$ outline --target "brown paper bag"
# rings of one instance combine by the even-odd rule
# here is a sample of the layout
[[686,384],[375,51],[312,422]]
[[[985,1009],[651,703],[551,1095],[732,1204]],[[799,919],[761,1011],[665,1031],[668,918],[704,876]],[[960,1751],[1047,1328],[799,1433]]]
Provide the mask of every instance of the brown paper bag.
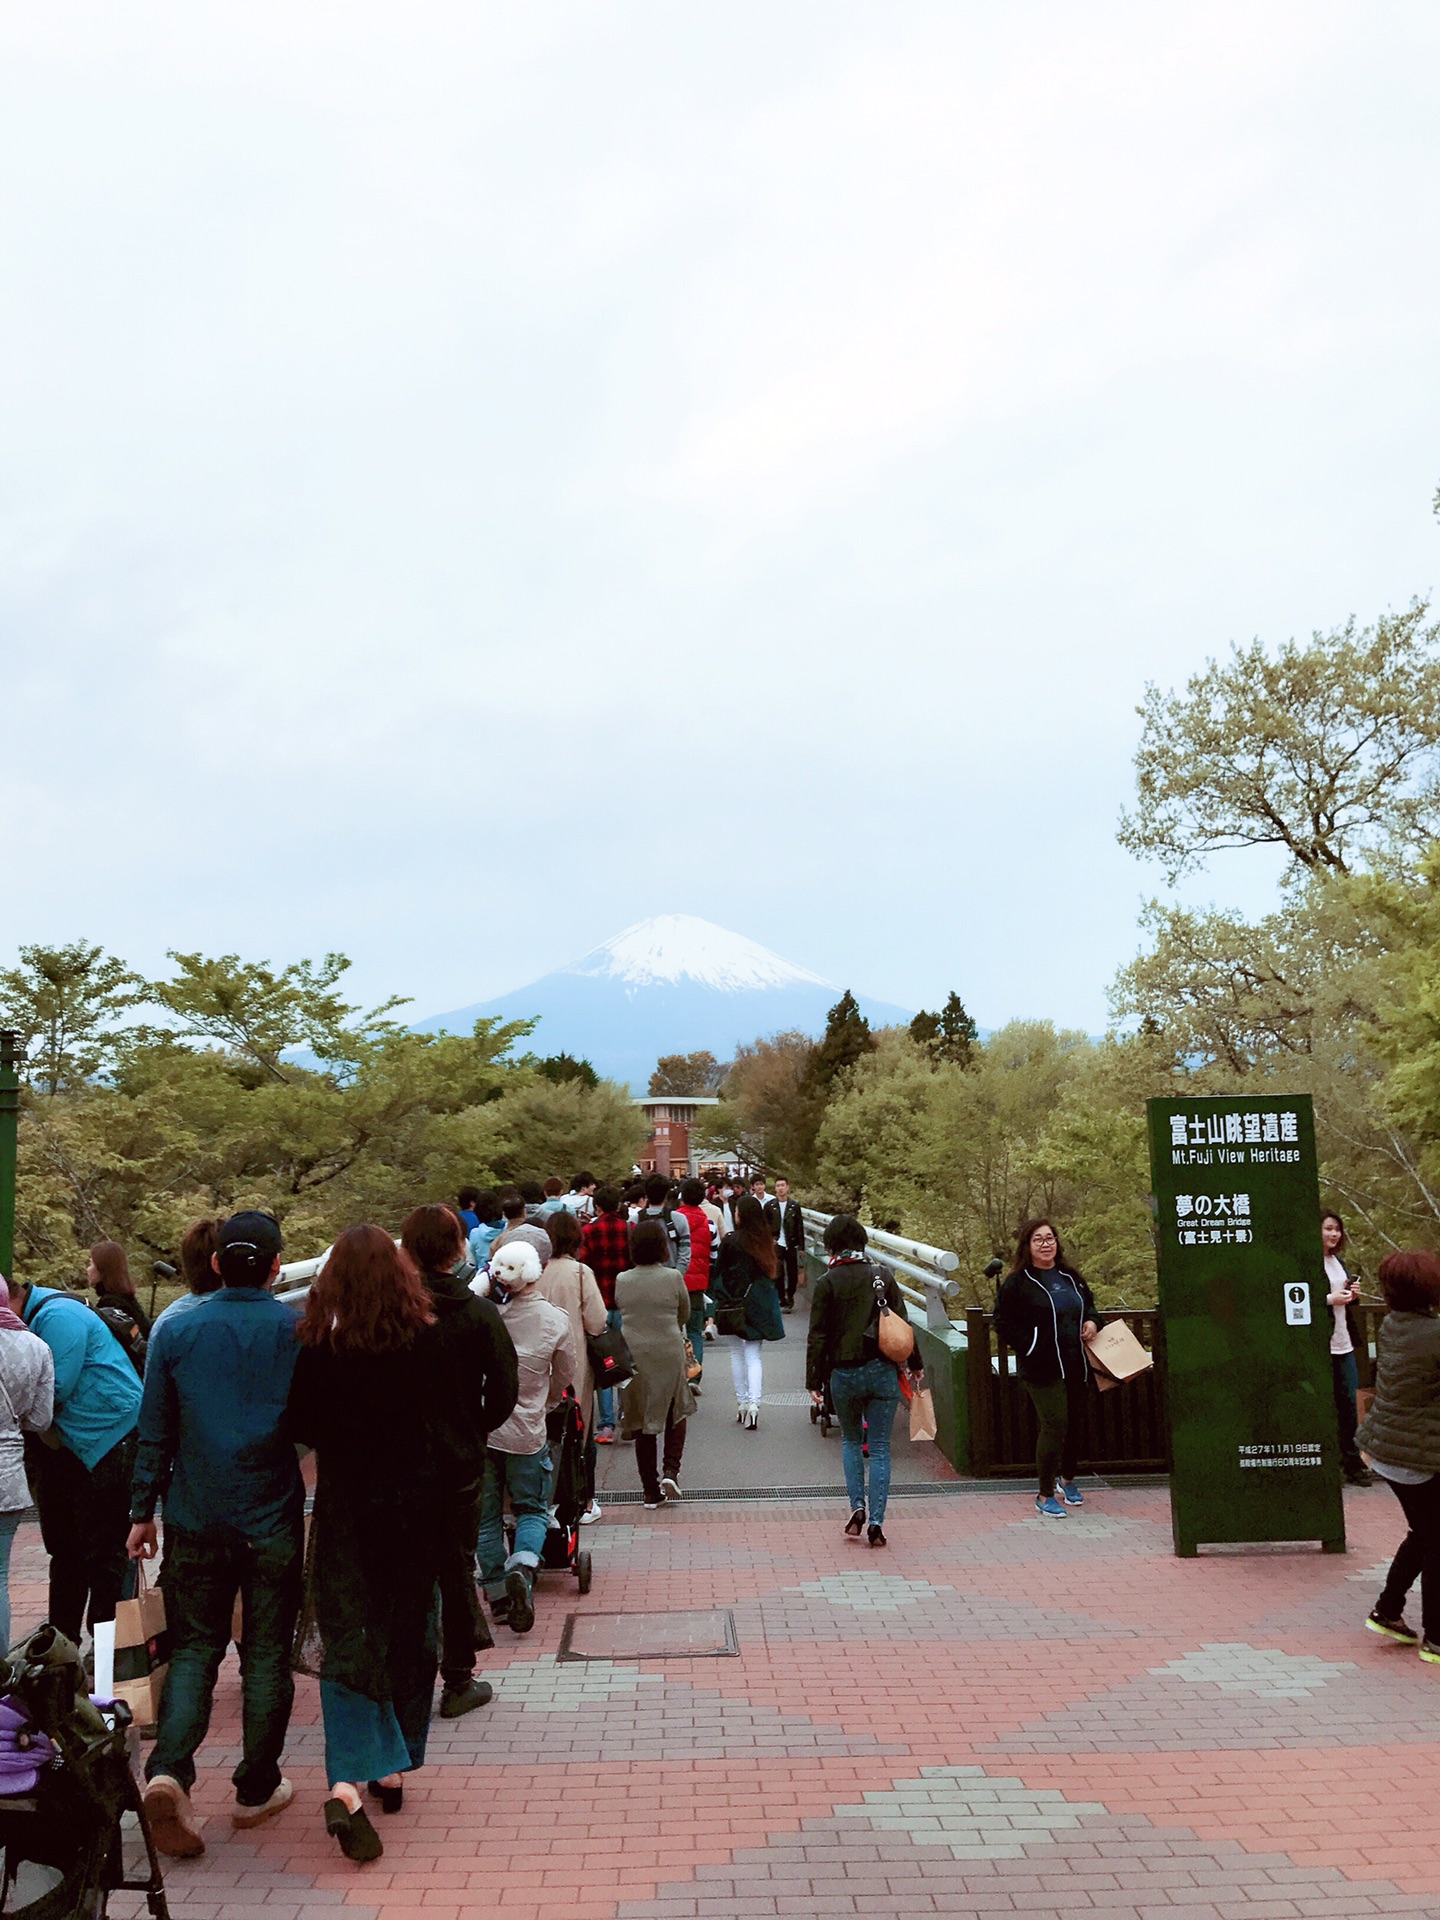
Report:
[[136,1725],[142,1728],[155,1725],[168,1667],[169,1649],[163,1591],[148,1586],[143,1562],[136,1560],[136,1597],[118,1602],[116,1610],[115,1635],[115,1696],[129,1706]]
[[1153,1357],[1143,1347],[1125,1321],[1115,1320],[1102,1327],[1085,1349],[1099,1390],[1106,1391],[1127,1381],[1153,1366]]
[[932,1394],[928,1387],[917,1386],[912,1393],[909,1410],[909,1436],[911,1441],[935,1441],[937,1431]]

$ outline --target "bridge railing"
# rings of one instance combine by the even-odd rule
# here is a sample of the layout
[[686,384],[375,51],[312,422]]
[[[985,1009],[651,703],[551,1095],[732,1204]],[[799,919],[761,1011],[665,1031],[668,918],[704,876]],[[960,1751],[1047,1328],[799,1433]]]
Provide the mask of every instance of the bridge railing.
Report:
[[[890,1272],[908,1306],[919,1311],[926,1326],[948,1328],[950,1324],[944,1302],[959,1297],[961,1288],[953,1276],[960,1264],[958,1254],[876,1229],[867,1229],[867,1256]],[[807,1254],[823,1262],[827,1258],[823,1245],[824,1230],[833,1216],[808,1208],[803,1210]]]

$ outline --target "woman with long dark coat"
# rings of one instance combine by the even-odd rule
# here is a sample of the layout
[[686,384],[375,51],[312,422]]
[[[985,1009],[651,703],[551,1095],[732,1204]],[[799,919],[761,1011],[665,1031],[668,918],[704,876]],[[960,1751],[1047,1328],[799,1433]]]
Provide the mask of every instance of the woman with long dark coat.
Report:
[[452,1386],[448,1380],[429,1296],[414,1262],[380,1228],[362,1225],[342,1233],[310,1288],[289,1406],[292,1435],[316,1450],[317,1476],[310,1575],[316,1626],[323,1645],[320,1688],[330,1794],[324,1809],[326,1827],[352,1861],[379,1858],[383,1844],[362,1807],[362,1784],[389,1814],[403,1803],[402,1775],[423,1765],[437,1666],[436,1588],[444,1549],[444,1518],[427,1413]]

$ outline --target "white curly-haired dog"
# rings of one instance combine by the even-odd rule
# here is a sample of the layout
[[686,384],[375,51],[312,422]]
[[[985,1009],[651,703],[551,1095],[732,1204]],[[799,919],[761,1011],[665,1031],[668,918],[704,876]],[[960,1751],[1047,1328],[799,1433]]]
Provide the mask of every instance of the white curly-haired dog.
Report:
[[511,1295],[538,1281],[542,1273],[542,1264],[537,1249],[527,1241],[516,1240],[507,1244],[493,1254],[487,1274],[479,1275],[471,1284],[471,1290],[484,1297],[490,1293],[492,1277]]

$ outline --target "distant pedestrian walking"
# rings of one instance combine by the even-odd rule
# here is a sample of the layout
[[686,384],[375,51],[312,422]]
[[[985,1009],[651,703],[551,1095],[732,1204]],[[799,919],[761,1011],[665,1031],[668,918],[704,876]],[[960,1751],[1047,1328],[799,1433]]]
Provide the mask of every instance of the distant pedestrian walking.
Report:
[[[1377,1277],[1389,1310],[1379,1326],[1374,1402],[1357,1436],[1359,1445],[1369,1454],[1375,1473],[1390,1485],[1405,1514],[1408,1530],[1392,1563],[1380,1596],[1366,1623],[1373,1631],[1418,1649],[1423,1660],[1440,1665],[1440,1260],[1427,1250],[1393,1252],[1381,1262]],[[1418,1576],[1422,1591],[1422,1632],[1418,1636],[1404,1621],[1406,1597]]]
[[[688,1419],[697,1403],[686,1376],[685,1332],[691,1309],[683,1275],[671,1264],[671,1242],[660,1219],[646,1219],[632,1228],[631,1243],[635,1265],[617,1277],[616,1298],[635,1372],[621,1390],[621,1429],[626,1438],[633,1435],[645,1506],[654,1509],[681,1497],[680,1476]],[[663,1435],[663,1462],[657,1465],[657,1443]]]
[[[631,1264],[628,1219],[622,1194],[614,1185],[605,1184],[595,1194],[596,1216],[583,1229],[583,1257],[593,1273],[607,1311],[607,1325],[613,1330],[621,1325],[620,1315],[615,1305],[614,1291],[617,1275]],[[595,1437],[600,1444],[613,1443],[616,1419],[616,1389],[605,1388],[598,1392]]]
[[776,1284],[780,1263],[776,1241],[759,1200],[748,1196],[738,1203],[736,1228],[721,1244],[715,1282],[715,1325],[729,1346],[739,1425],[752,1430],[757,1429],[763,1389],[762,1343],[786,1338]]
[[1026,1221],[1019,1232],[1014,1264],[999,1288],[995,1313],[996,1332],[1015,1355],[1018,1371],[1038,1417],[1037,1466],[1038,1478],[1037,1511],[1049,1518],[1064,1518],[1067,1507],[1084,1504],[1076,1481],[1091,1387],[1084,1347],[1099,1329],[1099,1317],[1089,1285],[1078,1271],[1066,1265],[1058,1237],[1050,1221]]
[[790,1196],[789,1181],[777,1176],[774,1199],[764,1203],[764,1211],[776,1238],[780,1256],[780,1267],[777,1279],[782,1312],[793,1312],[800,1271],[799,1263],[804,1251],[804,1222],[802,1209]]
[[[807,1382],[813,1401],[822,1405],[827,1384],[841,1425],[843,1464],[851,1510],[844,1532],[854,1538],[867,1528],[870,1547],[887,1545],[883,1529],[890,1485],[892,1428],[901,1397],[899,1367],[882,1353],[879,1342],[880,1302],[909,1324],[905,1304],[893,1277],[866,1259],[867,1234],[863,1225],[851,1215],[833,1215],[823,1236],[830,1263],[813,1290],[807,1346]],[[867,1483],[865,1447],[869,1452]]]

